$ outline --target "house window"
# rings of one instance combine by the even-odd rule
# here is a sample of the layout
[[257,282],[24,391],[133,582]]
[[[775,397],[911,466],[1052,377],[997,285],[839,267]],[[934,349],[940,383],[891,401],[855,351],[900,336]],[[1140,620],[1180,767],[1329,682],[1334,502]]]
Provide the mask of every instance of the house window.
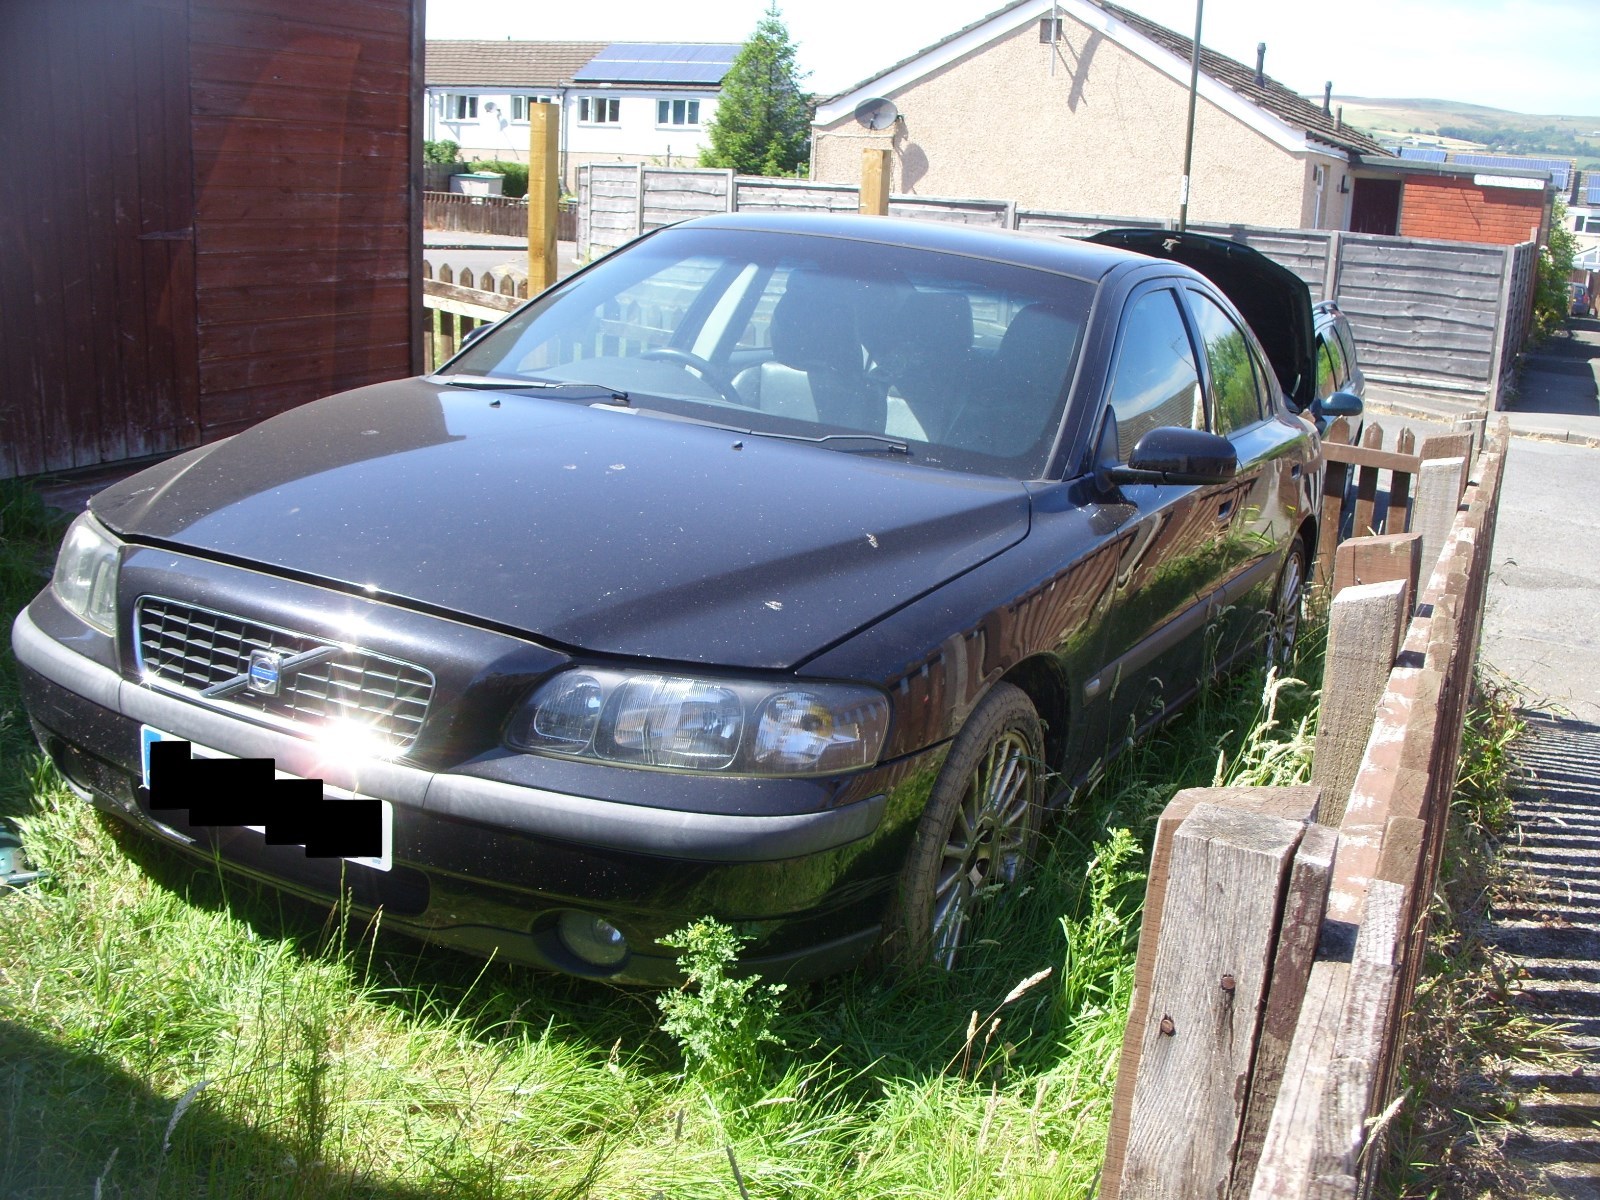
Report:
[[579,103],[579,119],[581,123],[596,124],[613,124],[620,122],[620,98],[595,98],[583,97]]
[[542,96],[535,96],[513,95],[511,99],[511,121],[519,123],[525,123],[529,121],[530,105],[537,104],[548,104],[553,102],[550,97]]
[[678,100],[658,99],[657,104],[657,126],[698,126],[700,122],[700,100]]
[[455,94],[446,94],[442,97],[443,105],[444,119],[454,121],[478,120],[478,99],[477,95]]
[[1039,37],[1039,43],[1044,44],[1054,44],[1062,39],[1063,31],[1062,25],[1063,19],[1059,17],[1041,18],[1038,25]]

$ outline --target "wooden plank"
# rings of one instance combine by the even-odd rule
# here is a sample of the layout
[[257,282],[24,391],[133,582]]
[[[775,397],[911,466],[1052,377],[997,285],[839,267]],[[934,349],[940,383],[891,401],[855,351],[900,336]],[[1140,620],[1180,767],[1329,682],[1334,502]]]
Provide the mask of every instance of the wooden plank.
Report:
[[1274,1107],[1282,1085],[1289,1051],[1301,1013],[1320,931],[1338,838],[1337,829],[1316,822],[1307,828],[1291,865],[1281,923],[1273,956],[1271,975],[1252,1072],[1244,1120],[1228,1194],[1242,1198],[1249,1194]]
[[[1389,507],[1390,515],[1386,522],[1385,533],[1399,533],[1411,529],[1410,497],[1415,471],[1392,470],[1390,484]],[[1401,430],[1396,442],[1397,453],[1409,456],[1413,454],[1415,447],[1415,433],[1409,426]],[[1395,515],[1399,516],[1398,526]]]
[[[1454,432],[1447,434],[1436,434],[1423,439],[1418,456],[1427,459],[1462,457],[1470,462],[1473,451],[1473,440],[1471,432]],[[1463,478],[1463,489],[1466,482]]]
[[[1352,536],[1365,536],[1377,532],[1374,526],[1374,518],[1378,479],[1378,468],[1369,465],[1361,467],[1357,476],[1356,502]],[[1362,447],[1381,450],[1383,435],[1381,426],[1374,424],[1368,426],[1362,437]]]
[[1332,825],[1341,822],[1372,731],[1374,711],[1386,688],[1407,617],[1408,583],[1396,580],[1350,586],[1336,592],[1330,606],[1323,695],[1313,751],[1313,782],[1324,790],[1325,819]]
[[146,11],[136,24],[135,57],[138,72],[140,245],[144,260],[148,374],[141,389],[146,402],[137,418],[149,433],[143,440],[142,452],[193,444],[198,434],[199,390],[196,321],[196,267],[194,245],[194,164],[189,135],[189,12],[184,10]]
[[1340,544],[1336,553],[1333,580],[1333,590],[1335,594],[1350,586],[1400,580],[1405,583],[1404,610],[1408,613],[1413,609],[1417,593],[1421,546],[1421,536],[1412,532],[1351,538]]
[[516,296],[482,291],[429,281],[425,285],[425,305],[429,309],[477,318],[483,320],[496,320],[520,306],[524,301]]
[[1315,1131],[1322,1116],[1323,1096],[1332,1066],[1335,1038],[1349,985],[1350,962],[1321,957],[1313,963],[1300,1013],[1285,1063],[1282,1080],[1249,1194],[1250,1200],[1304,1200],[1310,1190]]
[[1146,903],[1135,970],[1134,989],[1113,1107],[1101,1193],[1103,1200],[1113,1200],[1118,1195],[1139,1109],[1136,1097],[1147,1036],[1160,1038],[1159,1020],[1151,1018],[1150,998],[1156,993],[1157,966],[1164,942],[1169,956],[1173,951],[1174,937],[1163,938],[1164,914],[1169,911],[1183,913],[1186,932],[1194,916],[1184,909],[1167,904],[1177,832],[1192,813],[1205,806],[1277,826],[1302,826],[1315,818],[1320,797],[1315,788],[1288,788],[1280,789],[1186,789],[1173,798],[1158,823],[1147,885]]
[[1392,1022],[1401,943],[1404,888],[1376,879],[1369,886],[1365,912],[1352,959],[1349,982],[1324,1092],[1313,1150],[1311,1176],[1318,1184],[1307,1192],[1309,1197],[1354,1195],[1353,1189],[1346,1190],[1345,1180],[1354,1180],[1367,1138],[1367,1119],[1374,1114],[1378,1063],[1382,1061]]
[[1462,457],[1425,458],[1417,476],[1416,497],[1413,506],[1412,528],[1422,536],[1421,569],[1424,580],[1431,575],[1457,514],[1466,474],[1466,460]]

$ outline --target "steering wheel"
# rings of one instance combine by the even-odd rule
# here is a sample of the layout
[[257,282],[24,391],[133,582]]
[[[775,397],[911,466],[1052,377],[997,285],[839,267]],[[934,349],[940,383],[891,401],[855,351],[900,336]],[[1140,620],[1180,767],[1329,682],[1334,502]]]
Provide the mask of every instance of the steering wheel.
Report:
[[648,349],[638,356],[643,359],[656,359],[675,362],[696,373],[726,400],[741,407],[749,407],[748,403],[737,391],[730,380],[715,366],[703,358],[688,351],[668,346]]

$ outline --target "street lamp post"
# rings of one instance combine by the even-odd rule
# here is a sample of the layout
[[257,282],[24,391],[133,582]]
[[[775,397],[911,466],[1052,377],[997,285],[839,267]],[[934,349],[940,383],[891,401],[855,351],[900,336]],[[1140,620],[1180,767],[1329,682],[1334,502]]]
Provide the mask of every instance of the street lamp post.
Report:
[[1204,0],[1196,0],[1196,14],[1192,53],[1185,151],[1181,188],[1178,228],[1180,232],[1185,231],[1191,186],[1191,175],[1194,139],[1199,68],[1201,49],[1201,29]]

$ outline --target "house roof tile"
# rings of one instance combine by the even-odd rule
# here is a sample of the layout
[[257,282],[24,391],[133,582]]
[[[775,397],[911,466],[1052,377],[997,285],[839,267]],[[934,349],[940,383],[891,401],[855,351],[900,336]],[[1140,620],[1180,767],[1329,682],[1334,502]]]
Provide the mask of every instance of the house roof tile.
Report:
[[[1258,86],[1253,68],[1201,45],[1201,71],[1296,130],[1300,130],[1321,142],[1356,155],[1386,155],[1390,153],[1380,144],[1269,77]],[[1186,60],[1192,55],[1193,39],[1157,24],[1108,0],[1083,0],[1105,12],[1150,41]],[[844,96],[910,64],[1005,13],[1038,5],[1036,0],[1016,0],[967,25],[952,34],[837,94],[833,99]]]
[[428,40],[426,44],[425,79],[428,86],[463,86],[525,88],[552,87],[565,84],[610,43],[602,41],[580,41],[560,42],[496,40]]
[[[1357,155],[1390,153],[1374,139],[1341,122],[1333,115],[1268,76],[1258,85],[1254,68],[1205,47],[1202,41],[1200,65],[1201,71],[1291,126],[1305,132],[1319,141]],[[1187,60],[1192,55],[1194,39],[1157,24],[1108,0],[1088,0],[1157,44]]]

